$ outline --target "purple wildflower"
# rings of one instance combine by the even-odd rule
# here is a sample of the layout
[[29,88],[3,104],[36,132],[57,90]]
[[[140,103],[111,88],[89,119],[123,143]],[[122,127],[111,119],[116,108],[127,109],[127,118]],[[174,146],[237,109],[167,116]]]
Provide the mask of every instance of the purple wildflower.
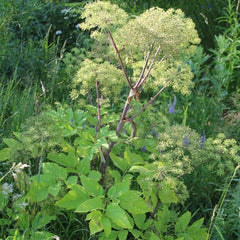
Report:
[[186,136],[183,140],[183,145],[185,146],[189,146],[191,143],[188,138],[188,136]]
[[146,146],[145,146],[141,148],[142,153],[143,152],[146,152]]
[[174,96],[174,100],[172,104],[171,104],[169,109],[169,113],[172,114],[175,112],[175,107],[177,103],[177,99],[175,95]]
[[200,140],[200,147],[203,148],[205,144],[206,138],[205,131],[204,129],[203,134]]

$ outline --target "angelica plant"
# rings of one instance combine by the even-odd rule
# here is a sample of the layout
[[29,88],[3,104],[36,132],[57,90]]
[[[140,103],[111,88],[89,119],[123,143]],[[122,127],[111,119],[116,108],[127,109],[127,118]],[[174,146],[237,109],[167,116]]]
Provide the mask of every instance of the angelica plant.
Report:
[[[142,113],[161,93],[166,87],[171,86],[174,91],[184,94],[188,94],[193,86],[192,79],[193,75],[189,66],[183,61],[194,53],[197,45],[200,41],[193,21],[185,16],[181,10],[170,9],[166,11],[156,7],[148,10],[139,16],[131,17],[116,5],[105,2],[98,1],[86,5],[82,17],[85,21],[79,26],[84,30],[90,30],[94,43],[92,50],[88,55],[89,59],[85,59],[74,80],[74,87],[71,95],[74,99],[78,98],[79,94],[86,95],[88,94],[90,103],[92,104],[90,95],[95,81],[96,91],[96,99],[98,111],[98,123],[101,127],[100,97],[105,98],[111,98],[113,94],[119,97],[124,81],[124,77],[129,90],[116,132],[119,137],[125,123],[130,123],[132,128],[132,138],[136,135],[136,126],[134,119]],[[144,89],[153,89],[156,93],[135,114],[129,116],[130,105],[133,99],[139,101],[141,94]],[[106,160],[103,164],[101,171],[103,175],[108,162],[108,157],[111,150],[115,143],[113,141],[105,155]],[[116,103],[120,103],[120,99],[115,97],[114,99]],[[76,90],[80,84],[80,91]]]

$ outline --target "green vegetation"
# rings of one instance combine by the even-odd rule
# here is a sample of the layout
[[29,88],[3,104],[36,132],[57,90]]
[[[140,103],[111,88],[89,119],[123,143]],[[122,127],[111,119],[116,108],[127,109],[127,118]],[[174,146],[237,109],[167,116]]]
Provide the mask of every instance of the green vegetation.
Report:
[[0,3],[0,148],[0,239],[17,240],[74,239],[127,240],[134,239],[195,240],[236,239],[240,237],[239,227],[240,105],[239,64],[239,1],[230,0],[226,3],[203,0],[191,5],[186,1],[141,1],[68,1],[46,0],[4,1]]

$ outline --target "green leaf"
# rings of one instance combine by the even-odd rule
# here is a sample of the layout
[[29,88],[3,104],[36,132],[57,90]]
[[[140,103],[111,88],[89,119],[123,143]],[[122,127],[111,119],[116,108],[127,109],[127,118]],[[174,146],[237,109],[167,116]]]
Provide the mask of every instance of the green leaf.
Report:
[[91,161],[90,163],[89,157],[88,159],[87,157],[79,161],[77,168],[78,171],[84,175],[86,175],[90,172],[91,166],[90,168]]
[[67,185],[76,185],[78,181],[78,177],[76,176],[72,176],[68,177],[68,178],[66,182]]
[[176,196],[175,192],[172,190],[168,188],[162,188],[164,189],[160,189],[159,192],[159,197],[162,203],[167,204],[176,203],[178,202],[178,198]]
[[125,209],[132,214],[142,214],[148,212],[152,211],[151,210],[150,208],[144,200],[140,196],[141,193],[137,191],[130,191],[123,193],[119,198],[120,202],[120,206]]
[[105,233],[107,237],[111,234],[111,230],[112,226],[110,221],[108,217],[104,215],[103,214],[100,221]]
[[66,167],[73,168],[74,168],[77,162],[77,157],[72,153],[67,155],[63,153],[50,152],[47,157],[48,157],[48,159],[54,162],[62,165]]
[[144,214],[133,214],[134,221],[137,227],[141,230],[143,230],[145,219],[146,221],[146,215]]
[[101,147],[103,147],[107,149],[108,147],[109,149],[109,145],[106,139],[107,138],[99,138],[94,145],[95,148],[98,149]]
[[140,164],[144,162],[143,158],[140,155],[130,152],[129,148],[126,148],[125,152],[124,153],[124,159],[129,165]]
[[93,211],[89,214],[87,215],[86,220],[90,220],[89,225],[90,231],[90,235],[92,235],[103,230],[103,227],[101,225],[101,221],[102,213],[100,211],[96,210]]
[[139,239],[139,238],[142,234],[142,232],[136,229],[133,229],[128,231],[131,232],[131,233],[134,237],[135,239]]
[[118,236],[118,231],[116,231],[112,230],[109,236],[107,237],[105,233],[105,232],[100,234],[98,239],[101,240],[116,240]]
[[48,215],[41,216],[41,213],[39,213],[34,217],[33,222],[33,226],[37,229],[39,229],[45,226],[53,220],[56,220],[56,215],[52,216]]
[[113,185],[108,191],[108,197],[114,200],[115,199],[116,199],[122,194],[129,191],[130,187],[130,181],[123,181],[125,182],[121,182]]
[[56,197],[58,194],[61,188],[61,184],[62,183],[58,182],[57,183],[49,187],[48,190],[49,193]]
[[191,213],[188,211],[185,213],[180,217],[178,219],[175,225],[175,231],[176,233],[180,233],[185,232],[191,219]]
[[98,196],[102,196],[104,191],[103,190],[102,186],[94,179],[86,177],[87,176],[82,175],[81,177],[80,175],[81,182],[83,186],[89,194],[96,197]]
[[43,181],[39,182],[33,182],[30,186],[29,192],[27,193],[27,197],[28,197],[30,201],[35,202],[39,202],[44,200],[47,199],[49,193],[48,190],[49,184],[46,182]]
[[5,161],[11,158],[9,157],[11,156],[10,153],[10,148],[5,148],[1,150],[0,151],[0,162]]
[[117,225],[122,228],[132,229],[133,227],[129,220],[127,215],[125,211],[121,207],[116,204],[115,204],[112,203],[107,206],[106,213],[105,213],[108,218],[112,220],[111,221]]
[[15,150],[18,150],[23,148],[23,144],[20,142],[14,139],[10,138],[3,138],[3,142],[9,147]]
[[204,218],[202,218],[196,221],[190,226],[188,227],[188,231],[190,231],[197,232],[200,228],[201,230],[201,228],[203,224]]
[[129,163],[125,162],[127,161],[117,156],[113,153],[111,151],[110,156],[115,166],[117,167],[124,172],[126,171],[129,166]]
[[91,172],[90,170],[88,177],[96,181],[97,183],[101,178],[101,173],[99,171],[93,170]]
[[126,230],[121,230],[123,231],[119,231],[118,235],[118,239],[121,240],[126,240],[128,235],[128,231]]
[[150,235],[148,239],[151,240],[160,240],[160,239],[155,233],[151,232],[150,231]]
[[96,198],[91,198],[93,199],[89,199],[80,204],[78,208],[77,208],[75,212],[88,212],[94,210],[100,209],[104,209],[103,200],[104,199]]
[[31,235],[30,240],[38,240],[49,239],[53,239],[54,236],[55,235],[49,232],[41,231],[41,232],[39,231],[37,232],[35,232]]
[[57,206],[63,208],[67,210],[73,209],[73,210],[77,209],[80,204],[90,198],[88,194],[82,186],[78,185],[73,185],[71,190],[61,199],[54,204]]
[[67,176],[67,172],[65,168],[59,166],[58,164],[47,162],[48,163],[43,163],[43,174],[52,177],[50,178],[59,179],[66,180]]
[[157,215],[157,221],[154,221],[154,223],[155,227],[159,230],[157,231],[162,234],[166,232],[168,228],[169,224],[170,221],[171,223],[172,212],[168,209],[167,205],[163,205],[162,209],[158,210]]
[[82,125],[83,123],[86,119],[86,115],[84,111],[77,109],[79,110],[74,111],[73,114],[74,121],[79,125]]

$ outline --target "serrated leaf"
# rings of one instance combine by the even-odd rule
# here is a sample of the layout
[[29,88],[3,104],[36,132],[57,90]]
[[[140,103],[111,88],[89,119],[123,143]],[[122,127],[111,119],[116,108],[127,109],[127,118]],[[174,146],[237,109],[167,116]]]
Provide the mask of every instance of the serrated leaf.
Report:
[[82,186],[78,185],[74,185],[70,191],[61,199],[54,204],[57,206],[63,208],[67,210],[74,209],[75,211],[80,204],[88,199],[89,199],[89,197],[88,193],[84,190]]
[[195,232],[199,230],[199,228],[200,230],[203,224],[204,218],[202,218],[196,221],[190,226],[188,227],[188,231],[192,231]]
[[78,164],[77,169],[79,172],[80,173],[84,174],[82,175],[86,175],[90,172],[91,166],[90,168],[91,161],[87,158],[83,158],[85,159],[80,160]]
[[162,188],[164,189],[160,189],[159,192],[159,197],[162,203],[167,204],[176,203],[178,202],[178,198],[176,196],[175,192],[172,190],[168,188]]
[[94,219],[92,219],[89,223],[90,235],[92,235],[103,230],[103,228],[100,223],[101,222],[99,222]]
[[121,207],[116,204],[112,204],[114,203],[107,205],[106,213],[105,213],[108,218],[112,220],[111,221],[117,225],[122,228],[131,229],[133,228],[132,224],[131,224],[125,211]]
[[136,229],[133,229],[128,231],[132,233],[131,234],[135,237],[133,238],[138,239],[142,234],[142,232]]
[[78,177],[76,176],[72,176],[68,177],[68,178],[66,182],[67,185],[73,185],[77,184],[78,180]]
[[59,166],[58,164],[47,162],[48,163],[43,163],[43,167],[42,168],[43,170],[43,174],[48,176],[54,179],[61,179],[66,180],[67,176],[67,172],[65,168]]
[[126,240],[128,235],[128,231],[126,230],[122,230],[120,231],[119,231],[118,235],[118,239],[121,240]]
[[107,237],[111,234],[111,230],[112,226],[110,221],[108,217],[104,215],[103,214],[100,221],[105,233]]
[[129,191],[130,187],[130,181],[123,181],[125,182],[121,182],[113,185],[108,191],[108,197],[112,199],[116,199],[122,194]]
[[130,152],[129,148],[126,148],[125,152],[124,153],[124,159],[129,165],[140,164],[144,162],[143,158],[140,155]]
[[67,155],[63,153],[50,152],[47,157],[48,157],[48,159],[58,164],[60,164],[66,167],[73,168],[74,168],[77,162],[77,157],[73,154],[72,153]]
[[86,177],[87,176],[82,175],[81,177],[80,175],[81,182],[83,186],[89,194],[96,197],[98,196],[102,196],[103,194],[103,189],[101,185],[94,179]]
[[56,197],[58,194],[61,188],[61,183],[59,182],[55,183],[57,184],[52,185],[48,188],[48,192],[54,196]]
[[123,193],[119,198],[120,202],[120,206],[128,211],[129,213],[134,214],[143,214],[151,211],[149,207],[145,201],[140,196],[140,192],[136,191],[130,191]]
[[73,116],[74,120],[78,125],[82,125],[82,124],[86,119],[86,115],[84,111],[77,109],[79,110],[74,111]]
[[171,220],[172,214],[171,212],[166,205],[163,205],[162,209],[157,212],[157,217],[158,215],[157,221],[154,221],[154,224],[156,228],[157,228],[160,233],[163,233],[167,231],[168,225]]
[[188,211],[185,213],[180,217],[178,219],[175,225],[175,231],[176,233],[180,233],[185,232],[191,219],[191,213]]
[[103,230],[103,226],[102,228],[101,223],[102,212],[101,212],[97,210],[93,210],[92,212],[87,215],[86,220],[90,220],[89,225],[90,231],[90,235],[92,235]]
[[103,203],[103,199],[97,198],[91,198],[93,199],[88,199],[79,205],[79,206],[76,210],[75,212],[87,212],[99,209],[104,209]]

